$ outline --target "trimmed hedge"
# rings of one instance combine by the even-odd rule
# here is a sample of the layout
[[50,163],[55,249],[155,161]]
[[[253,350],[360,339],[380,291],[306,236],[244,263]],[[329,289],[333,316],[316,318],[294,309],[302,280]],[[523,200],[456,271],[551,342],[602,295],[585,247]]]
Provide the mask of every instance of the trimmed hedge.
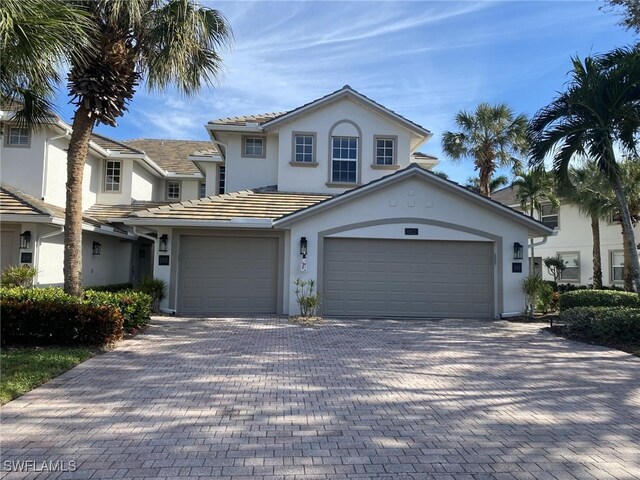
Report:
[[569,309],[580,307],[621,307],[640,308],[640,298],[637,293],[629,292],[624,292],[609,290],[579,290],[562,294],[560,298],[560,303],[559,307],[561,312]]
[[112,284],[92,286],[86,288],[85,291],[89,290],[99,292],[110,292],[114,293],[133,289],[133,283],[119,283],[117,284]]
[[120,311],[124,320],[124,326],[125,332],[135,328],[140,328],[148,323],[152,309],[152,297],[144,293],[128,290],[114,293],[88,290],[84,292],[84,299],[86,303],[94,306],[105,305],[116,308]]
[[581,307],[570,309],[560,313],[560,320],[565,323],[566,332],[573,336],[584,338],[597,342],[640,342],[640,308],[610,307]]
[[2,345],[106,345],[123,337],[123,318],[118,310],[107,306],[96,306],[84,304],[80,300],[70,301],[66,299],[33,301],[29,300],[4,299],[0,300],[0,313],[2,320],[0,329]]

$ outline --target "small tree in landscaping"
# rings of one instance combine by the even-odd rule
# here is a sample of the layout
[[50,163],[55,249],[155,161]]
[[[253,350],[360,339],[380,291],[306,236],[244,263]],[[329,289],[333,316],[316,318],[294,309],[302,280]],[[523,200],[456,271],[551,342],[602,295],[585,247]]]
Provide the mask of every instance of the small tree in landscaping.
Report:
[[522,285],[523,290],[526,296],[526,300],[525,313],[531,318],[533,318],[536,306],[542,290],[546,284],[542,279],[540,275],[531,273],[523,280]]
[[561,273],[566,269],[566,263],[558,257],[547,257],[542,261],[547,269],[548,273],[553,276],[554,282],[557,282],[560,277]]
[[294,281],[296,300],[300,309],[300,315],[303,317],[312,317],[316,316],[320,303],[320,297],[316,289],[316,283],[314,279],[303,280],[298,278]]
[[11,266],[4,269],[0,277],[0,285],[8,287],[32,287],[34,279],[37,274],[37,270],[33,267],[28,265],[24,265],[20,266]]
[[151,296],[153,300],[153,311],[158,314],[160,310],[160,304],[166,295],[166,284],[163,280],[154,278],[150,276],[144,276],[138,283],[137,290]]

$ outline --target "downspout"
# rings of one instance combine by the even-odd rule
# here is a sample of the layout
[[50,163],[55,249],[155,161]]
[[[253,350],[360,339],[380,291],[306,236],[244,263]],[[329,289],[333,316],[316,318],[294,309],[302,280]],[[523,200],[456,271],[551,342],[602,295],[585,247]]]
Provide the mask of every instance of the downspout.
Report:
[[36,276],[36,283],[35,281],[36,286],[40,284],[38,279],[39,273],[40,248],[41,250],[42,240],[47,238],[59,235],[64,232],[64,226],[59,226],[57,231],[51,232],[47,234],[40,235],[38,239],[38,245],[36,251],[36,271],[37,269]]
[[41,195],[41,200],[44,201],[46,196],[47,190],[47,183],[46,183],[48,171],[48,156],[50,143],[55,140],[69,137],[70,139],[71,131],[67,129],[64,134],[55,137],[49,138],[45,141],[45,145],[44,160],[42,180]]
[[[138,231],[138,227],[134,225],[133,228],[133,233],[140,237],[148,239],[154,242],[154,260],[153,264],[154,272],[155,274],[155,268],[156,264],[155,259],[155,254],[157,251],[157,244],[158,238],[142,233]],[[160,308],[160,311],[172,315],[176,316],[176,310],[164,308]]]

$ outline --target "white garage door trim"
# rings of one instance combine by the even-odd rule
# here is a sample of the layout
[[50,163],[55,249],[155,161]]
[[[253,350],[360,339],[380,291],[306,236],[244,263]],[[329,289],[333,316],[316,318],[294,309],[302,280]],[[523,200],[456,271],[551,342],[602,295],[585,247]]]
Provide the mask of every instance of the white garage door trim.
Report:
[[[183,231],[174,233],[173,238],[177,239],[172,250],[172,256],[178,260],[171,263],[171,277],[177,280],[170,286],[170,298],[174,299],[173,304],[178,312],[184,311],[182,299],[182,284],[184,280],[182,265],[180,261],[180,257],[185,237],[195,237],[217,239],[226,238],[249,239],[269,239],[277,241],[277,250],[274,268],[275,268],[274,278],[275,286],[275,311],[271,312],[241,312],[244,313],[282,313],[282,278],[284,273],[283,269],[284,247],[283,234],[279,232],[260,232],[260,234],[253,232],[225,232],[207,233],[196,231]],[[235,313],[231,311],[227,312],[215,312],[218,313]]]

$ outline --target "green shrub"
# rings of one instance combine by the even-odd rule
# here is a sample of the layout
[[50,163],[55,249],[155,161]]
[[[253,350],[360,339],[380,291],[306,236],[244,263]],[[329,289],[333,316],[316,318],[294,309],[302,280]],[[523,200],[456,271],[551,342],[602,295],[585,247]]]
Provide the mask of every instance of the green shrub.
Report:
[[608,290],[578,290],[576,291],[568,292],[561,295],[560,300],[560,311],[564,311],[570,309],[578,307],[623,307],[640,308],[640,298],[637,293]]
[[526,296],[526,303],[525,312],[529,317],[533,317],[535,308],[537,305],[541,290],[546,285],[539,274],[530,273],[522,282],[522,289]]
[[101,292],[119,292],[133,289],[133,283],[118,283],[116,284],[112,284],[92,286],[86,288],[85,290],[89,290]]
[[0,285],[10,287],[32,287],[34,278],[37,274],[37,270],[33,267],[28,265],[23,265],[21,266],[14,266],[6,267],[2,272],[0,276]]
[[562,311],[559,319],[566,324],[566,330],[570,335],[588,339],[597,342],[640,342],[640,308],[612,307],[579,307]]
[[105,292],[88,290],[84,292],[84,302],[90,305],[97,306],[106,305],[118,309],[123,318],[125,331],[129,331],[133,329],[139,328],[147,324],[149,320],[151,312],[152,299],[149,295],[131,290],[118,292]]
[[553,310],[554,296],[555,292],[550,284],[544,281],[540,286],[538,292],[538,296],[536,305],[536,309],[546,315],[549,311]]
[[123,318],[118,310],[107,306],[96,306],[85,304],[81,300],[70,297],[72,299],[53,299],[36,301],[32,300],[2,299],[0,303],[0,314],[2,318],[0,329],[2,345],[105,345],[122,338],[123,330]]
[[145,276],[140,281],[137,287],[137,290],[151,296],[153,303],[153,311],[157,313],[159,312],[160,304],[165,297],[166,287],[166,283],[160,279],[155,279],[150,276]]
[[57,287],[35,288],[9,287],[0,287],[0,299],[5,300],[28,301],[37,302],[50,301],[68,304],[76,303],[80,300],[75,297],[65,294],[62,288]]
[[543,280],[544,283],[550,286],[554,292],[557,292],[559,287],[558,288],[558,284],[556,281],[548,280]]

